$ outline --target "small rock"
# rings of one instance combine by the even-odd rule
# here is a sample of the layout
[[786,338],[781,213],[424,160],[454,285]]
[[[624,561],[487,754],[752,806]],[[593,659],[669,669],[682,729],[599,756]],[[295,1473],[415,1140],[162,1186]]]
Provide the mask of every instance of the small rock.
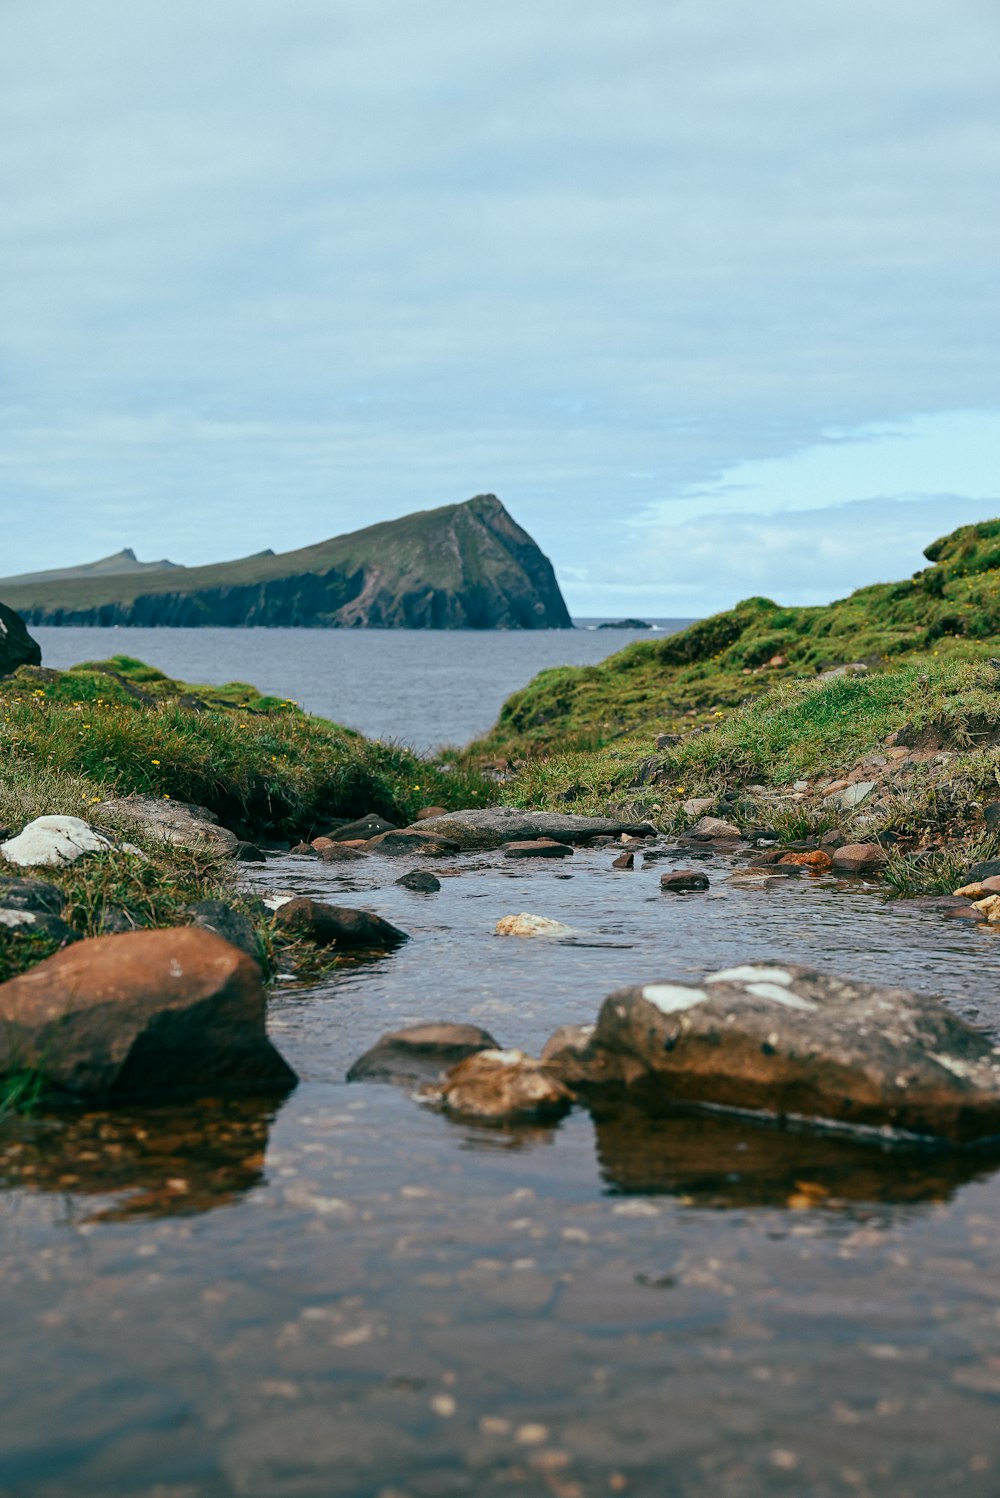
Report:
[[420,821],[447,815],[447,808],[440,806],[427,806],[419,810],[416,815],[416,821]]
[[339,842],[357,840],[367,840],[385,833],[398,830],[395,825],[374,813],[367,813],[363,817],[333,829],[329,835],[332,841]]
[[17,930],[36,935],[57,939],[64,944],[79,941],[81,936],[69,926],[58,916],[47,912],[24,909],[5,908],[0,908],[0,930],[13,931]]
[[429,871],[421,870],[412,870],[394,881],[398,884],[414,892],[431,893],[439,891],[442,887],[439,879]]
[[97,922],[97,934],[103,935],[120,934],[137,930],[141,928],[141,923],[129,910],[116,906],[105,906]]
[[310,939],[320,946],[335,946],[339,948],[393,948],[409,938],[405,934],[377,915],[366,911],[337,906],[307,897],[297,897],[280,905],[275,914],[275,922],[294,933]]
[[564,936],[572,933],[572,928],[558,921],[528,913],[505,916],[498,921],[494,933],[501,936],[534,937],[541,936],[549,937]]
[[952,919],[962,919],[983,922],[987,921],[987,915],[973,903],[963,902],[963,904],[943,909],[944,917]]
[[990,894],[981,900],[973,902],[975,907],[986,919],[991,924],[1000,924],[1000,894]]
[[365,861],[368,855],[359,848],[342,844],[325,837],[313,840],[312,847],[314,851],[321,860],[331,863],[347,863],[357,861]]
[[211,931],[259,963],[260,951],[252,923],[247,916],[223,900],[209,898],[197,902],[188,907],[187,913],[191,918],[191,925]]
[[825,871],[833,868],[833,860],[829,854],[821,850],[802,852],[789,852],[782,855],[778,861],[781,865],[793,865],[818,871]]
[[680,741],[681,735],[674,733],[663,733],[656,736],[654,741],[654,745],[657,750],[663,750],[674,746]]
[[847,784],[844,788],[833,791],[828,791],[825,798],[830,804],[844,811],[852,810],[862,803],[871,793],[875,789],[876,783],[872,781],[859,781]]
[[842,846],[846,841],[843,834],[839,830],[833,829],[824,834],[820,840],[822,848],[836,848]]
[[503,851],[506,858],[562,858],[573,854],[572,846],[547,838],[534,839],[536,840],[512,842],[505,845]]
[[234,851],[235,857],[239,862],[266,863],[266,855],[256,844],[243,840],[238,840]]
[[28,879],[0,878],[0,907],[12,909],[59,915],[65,906],[65,896],[57,886],[40,880]]
[[737,838],[741,837],[740,829],[735,824],[710,816],[704,816],[699,821],[688,833],[689,837],[700,840],[707,840]]
[[472,1025],[439,1022],[422,1024],[382,1035],[376,1044],[353,1064],[347,1074],[347,1081],[374,1080],[407,1083],[440,1079],[449,1067],[477,1052],[497,1049],[497,1042],[488,1032]]
[[310,842],[301,842],[292,846],[289,850],[290,854],[309,856],[318,856],[315,849]]
[[815,678],[818,683],[848,676],[868,674],[869,669],[867,665],[861,662],[850,662],[819,672]]
[[85,854],[113,852],[115,845],[110,839],[78,817],[54,815],[36,818],[25,827],[19,836],[0,845],[0,855],[9,863],[26,867],[50,866],[55,867],[69,865]]
[[715,806],[715,798],[710,797],[690,798],[682,804],[682,808],[686,815],[697,818],[712,811]]
[[417,827],[397,830],[376,836],[367,843],[366,850],[376,850],[388,854],[421,854],[429,856],[446,856],[461,851],[458,842],[421,829],[419,825]]
[[450,1069],[433,1096],[447,1111],[461,1118],[493,1122],[516,1122],[563,1116],[572,1105],[575,1096],[566,1085],[550,1073],[545,1064],[528,1056],[523,1051],[491,1049],[477,1052]]
[[580,816],[575,814],[531,811],[507,807],[490,807],[451,812],[422,824],[419,831],[452,840],[462,851],[480,851],[500,848],[508,842],[548,838],[567,843],[588,843],[597,836],[625,834],[642,837],[655,835],[655,829],[650,824],[621,821],[609,818]]
[[704,891],[710,887],[710,882],[706,874],[700,871],[685,869],[664,873],[660,879],[660,888],[665,892],[679,894]]
[[985,824],[990,830],[996,831],[1000,830],[1000,802],[994,802],[983,807],[983,816]]
[[835,849],[832,855],[832,866],[837,872],[858,874],[875,872],[883,866],[887,859],[887,853],[877,844],[848,844]]
[[612,861],[612,868],[616,869],[633,870],[635,856],[633,852],[624,852]]

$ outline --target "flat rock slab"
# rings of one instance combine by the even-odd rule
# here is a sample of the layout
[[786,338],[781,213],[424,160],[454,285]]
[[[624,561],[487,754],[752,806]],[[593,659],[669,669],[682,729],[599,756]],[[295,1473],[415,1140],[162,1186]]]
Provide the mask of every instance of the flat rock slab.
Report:
[[369,1080],[402,1084],[440,1080],[448,1069],[467,1057],[481,1051],[498,1049],[497,1043],[490,1033],[473,1025],[438,1022],[418,1025],[382,1035],[376,1044],[353,1064],[347,1074],[347,1081]]
[[438,834],[453,841],[462,852],[497,849],[510,842],[548,838],[564,843],[586,843],[598,836],[619,837],[623,834],[639,837],[655,836],[655,828],[648,824],[562,813],[537,812],[505,807],[492,807],[452,812],[440,817],[426,819],[409,831],[419,830],[426,839]]
[[204,850],[235,857],[239,841],[235,834],[218,825],[218,817],[207,808],[193,804],[137,795],[111,799],[100,803],[99,810],[113,812],[130,820],[149,837],[180,846]]
[[505,857],[513,859],[534,858],[561,858],[573,855],[573,848],[568,844],[549,838],[542,838],[525,841],[518,841],[505,844],[503,850]]
[[80,818],[62,815],[41,816],[28,823],[18,836],[0,844],[0,856],[8,863],[24,867],[58,867],[65,866],[88,854],[112,852],[116,846],[112,841]]
[[390,949],[407,940],[407,935],[373,912],[337,906],[307,897],[296,897],[281,904],[274,915],[276,923],[297,935],[303,936],[321,946],[334,946],[338,948],[357,948]]
[[558,1057],[545,1053],[569,1087],[629,1097],[652,1111],[683,1105],[708,1105],[859,1129],[880,1130],[960,1144],[1000,1137],[1000,1049],[932,997],[822,975],[805,967],[751,964],[708,974],[700,983],[664,981],[620,990],[604,1001],[593,1035],[572,1046],[564,1037]]
[[24,1069],[39,1070],[50,1089],[85,1098],[150,1097],[177,1091],[285,1090],[295,1082],[294,1074],[266,1036],[264,995],[260,970],[247,956],[208,930],[182,928],[97,937],[81,941],[0,986],[0,1074]]

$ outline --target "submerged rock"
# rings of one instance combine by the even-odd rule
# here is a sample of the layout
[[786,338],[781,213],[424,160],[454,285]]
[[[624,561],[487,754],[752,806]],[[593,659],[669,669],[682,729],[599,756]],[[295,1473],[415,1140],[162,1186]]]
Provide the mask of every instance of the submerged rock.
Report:
[[355,861],[364,861],[368,855],[361,849],[339,843],[328,837],[321,837],[313,840],[311,848],[324,862],[335,863],[345,863]]
[[421,870],[412,870],[395,881],[395,883],[414,892],[431,893],[439,891],[442,887],[439,879],[429,871]]
[[501,917],[495,928],[495,934],[502,936],[533,937],[552,937],[570,935],[574,928],[552,919],[523,912],[518,914]]
[[439,1080],[456,1063],[478,1052],[497,1049],[497,1042],[488,1032],[473,1025],[438,1022],[422,1024],[382,1035],[376,1044],[353,1064],[347,1074],[347,1081],[370,1080],[404,1083]]
[[79,942],[0,986],[0,1074],[24,1069],[39,1070],[50,1089],[85,1097],[144,1096],[179,1090],[207,1092],[222,1089],[285,1090],[295,1082],[294,1074],[266,1037],[264,993],[259,968],[248,957],[210,931],[182,928],[97,937]]
[[321,946],[335,946],[339,948],[392,948],[407,940],[407,935],[376,914],[362,910],[337,906],[307,897],[295,897],[280,904],[275,914],[275,922],[295,934],[306,937]]
[[450,1069],[439,1086],[425,1094],[454,1115],[466,1119],[497,1123],[558,1117],[567,1112],[574,1102],[574,1093],[549,1070],[548,1066],[518,1050],[489,1049],[477,1052]]
[[701,871],[683,869],[662,874],[660,880],[660,889],[667,893],[680,894],[706,891],[710,886],[709,878]]
[[655,835],[655,829],[649,824],[563,813],[541,812],[505,807],[491,807],[452,812],[422,821],[417,829],[426,838],[438,834],[453,841],[463,851],[498,849],[506,843],[547,838],[564,843],[586,843],[599,835],[618,837],[622,834],[644,837]]
[[825,976],[803,967],[752,964],[709,974],[700,984],[668,981],[620,990],[603,1002],[594,1033],[583,1047],[566,1047],[548,1060],[567,1084],[597,1094],[625,1095],[653,1111],[679,1105],[710,1105],[857,1128],[886,1129],[962,1144],[1000,1135],[1000,1050],[935,999],[910,992]]
[[236,856],[239,842],[235,834],[218,825],[218,817],[207,808],[193,804],[139,795],[131,795],[100,802],[99,810],[118,814],[133,822],[149,837],[179,846]]
[[28,823],[19,836],[0,844],[0,856],[9,863],[24,867],[65,866],[90,853],[106,853],[114,850],[116,844],[85,821],[73,816],[52,815],[39,817]]
[[547,837],[524,841],[516,841],[504,845],[503,851],[505,857],[513,859],[530,858],[561,858],[573,855],[573,848],[569,845]]

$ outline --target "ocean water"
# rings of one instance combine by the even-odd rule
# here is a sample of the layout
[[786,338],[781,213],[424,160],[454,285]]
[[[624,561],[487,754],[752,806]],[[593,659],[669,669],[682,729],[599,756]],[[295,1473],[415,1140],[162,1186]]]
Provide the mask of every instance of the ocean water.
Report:
[[636,639],[661,637],[684,627],[690,620],[656,620],[656,631],[599,630],[600,620],[581,620],[575,630],[515,632],[373,630],[100,628],[94,627],[34,627],[31,632],[41,646],[44,664],[57,669],[121,653],[134,656],[181,680],[214,684],[235,680],[248,681],[265,692],[294,699],[307,711],[353,727],[370,737],[402,741],[421,751],[467,742],[490,729],[505,698],[550,666],[596,664]]

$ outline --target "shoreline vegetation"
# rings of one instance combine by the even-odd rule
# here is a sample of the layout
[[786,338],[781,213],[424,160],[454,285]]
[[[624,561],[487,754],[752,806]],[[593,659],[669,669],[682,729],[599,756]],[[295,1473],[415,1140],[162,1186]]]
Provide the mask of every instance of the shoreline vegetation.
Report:
[[[754,599],[664,640],[632,644],[600,666],[544,672],[507,702],[491,735],[432,762],[397,744],[374,742],[241,682],[213,688],[177,681],[126,655],[57,672],[29,663],[0,681],[0,826],[10,838],[39,816],[79,816],[123,849],[119,857],[87,857],[40,873],[61,892],[61,920],[78,936],[189,924],[196,903],[222,899],[249,921],[264,977],[294,966],[306,974],[332,959],[239,890],[234,850],[166,842],[140,830],[119,804],[124,796],[205,808],[232,837],[277,855],[361,816],[406,829],[431,805],[449,811],[498,806],[619,817],[685,839],[707,815],[750,850],[763,844],[799,858],[796,876],[830,869],[829,851],[848,843],[875,850],[863,872],[880,878],[886,895],[952,895],[973,868],[1000,859],[1000,665],[989,652],[1000,649],[1000,520],[962,529],[927,549],[932,566],[904,584],[870,587],[824,609],[784,609]],[[59,932],[4,926],[0,930],[0,982],[17,976],[64,945]],[[35,872],[7,865],[3,879]]]

